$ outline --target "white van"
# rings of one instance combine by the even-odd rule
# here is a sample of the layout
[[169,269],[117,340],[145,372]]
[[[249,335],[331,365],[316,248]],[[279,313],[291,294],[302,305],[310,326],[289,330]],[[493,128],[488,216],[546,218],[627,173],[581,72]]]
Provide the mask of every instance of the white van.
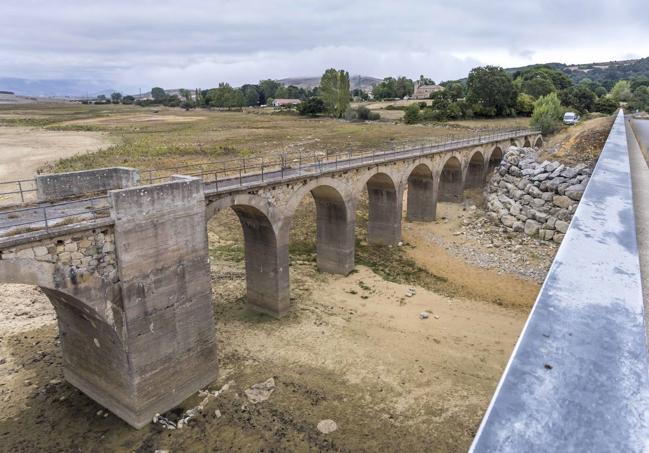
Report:
[[573,125],[577,123],[579,119],[579,115],[573,112],[566,112],[564,115],[563,119],[563,123],[569,125]]

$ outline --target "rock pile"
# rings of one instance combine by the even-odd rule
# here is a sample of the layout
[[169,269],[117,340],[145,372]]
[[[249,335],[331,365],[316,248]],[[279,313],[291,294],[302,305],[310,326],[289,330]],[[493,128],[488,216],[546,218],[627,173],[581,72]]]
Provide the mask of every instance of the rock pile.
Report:
[[510,147],[505,154],[499,166],[495,170],[485,190],[487,209],[486,216],[496,224],[501,224],[509,231],[523,232],[530,236],[537,236],[543,240],[560,243],[565,235],[573,215],[582,196],[591,174],[591,169],[584,164],[579,164],[573,167],[566,166],[555,161],[537,162],[538,153],[532,148],[524,148]]

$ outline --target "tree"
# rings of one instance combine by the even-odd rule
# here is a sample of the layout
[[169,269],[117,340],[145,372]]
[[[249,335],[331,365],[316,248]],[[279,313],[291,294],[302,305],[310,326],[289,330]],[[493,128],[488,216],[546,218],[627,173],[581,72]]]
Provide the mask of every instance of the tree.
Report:
[[349,75],[347,71],[330,68],[325,71],[320,82],[320,89],[321,97],[324,103],[326,111],[334,117],[341,118],[347,109],[350,103],[350,88]]
[[369,99],[369,95],[363,90],[359,88],[357,88],[352,90],[352,96],[355,98],[360,98],[361,101],[365,101]]
[[610,97],[601,97],[595,101],[593,107],[593,111],[599,112],[607,114],[611,114],[615,112],[618,107],[618,103]]
[[620,80],[615,84],[611,90],[610,94],[613,99],[619,102],[625,102],[630,101],[633,95],[631,90],[631,86],[629,82],[625,80]]
[[415,103],[408,106],[405,111],[404,120],[405,124],[414,124],[420,121],[420,110],[419,105]]
[[384,99],[393,98],[397,98],[396,91],[396,80],[391,77],[386,77],[380,82],[375,86],[373,87],[372,92],[373,97],[380,100]]
[[159,87],[153,87],[151,91],[151,95],[154,101],[159,102],[163,102],[167,96],[165,90]]
[[118,92],[113,92],[111,95],[111,99],[113,104],[119,104],[122,99],[122,94]]
[[581,113],[593,111],[594,104],[597,97],[586,85],[580,85],[570,87],[558,93],[561,103],[565,106],[573,107]]
[[297,106],[298,114],[305,116],[310,116],[315,117],[317,114],[325,112],[325,105],[322,99],[318,97],[310,97]]
[[395,86],[395,94],[397,98],[403,98],[406,96],[411,96],[414,91],[414,84],[412,80],[407,78],[401,75],[396,81]]
[[557,69],[547,65],[536,65],[514,73],[513,78],[521,80],[521,85],[526,81],[530,81],[534,79],[543,79],[548,81],[553,85],[554,89],[553,91],[559,91],[567,88],[572,85],[571,79],[563,72]]
[[631,100],[629,102],[629,107],[634,110],[645,111],[649,111],[649,86],[639,86],[633,91]]
[[467,101],[472,105],[475,112],[483,116],[504,116],[511,115],[514,111],[517,94],[511,78],[503,68],[491,66],[473,68],[469,75],[467,83]]
[[207,96],[209,104],[210,105],[221,108],[226,108],[229,110],[232,108],[238,108],[243,107],[245,100],[242,92],[233,88],[228,83],[219,83],[218,87],[209,91]]
[[277,90],[281,87],[280,83],[271,79],[267,79],[259,81],[260,99],[259,98],[260,104],[267,104],[269,99],[278,97],[276,95]]
[[127,95],[122,98],[122,103],[125,104],[129,105],[134,103],[135,101],[135,100],[134,96],[130,95]]
[[[444,90],[436,93],[444,93],[447,98],[452,101],[456,101],[460,99],[465,97],[465,87],[462,83],[456,82],[451,82],[446,85]],[[432,92],[431,99],[433,94],[436,94]]]
[[526,93],[520,93],[517,98],[516,106],[516,110],[519,115],[529,116],[532,114],[534,107],[534,98],[530,95]]
[[241,90],[244,100],[244,104],[247,106],[256,106],[260,105],[261,91],[259,85],[250,84],[246,84],[241,86],[240,90]]
[[529,80],[522,81],[521,86],[522,91],[536,99],[537,98],[548,94],[556,90],[554,85],[550,79],[540,77],[536,77]]
[[534,104],[534,109],[531,120],[532,126],[539,127],[544,135],[545,134],[551,133],[557,130],[560,126],[563,113],[563,110],[557,94],[553,92],[545,96],[540,97]]
[[424,76],[425,75],[420,75],[420,77],[418,81],[419,85],[435,85],[435,84],[434,80],[431,79]]

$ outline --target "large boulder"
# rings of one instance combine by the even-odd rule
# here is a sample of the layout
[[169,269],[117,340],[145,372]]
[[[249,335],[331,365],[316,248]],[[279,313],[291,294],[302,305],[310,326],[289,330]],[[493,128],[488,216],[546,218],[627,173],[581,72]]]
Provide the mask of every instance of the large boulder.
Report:
[[540,226],[539,222],[536,221],[531,219],[528,219],[525,223],[524,230],[525,234],[529,236],[533,236],[537,234],[539,230]]
[[579,201],[582,197],[585,190],[585,186],[582,184],[577,184],[575,185],[569,186],[565,191],[565,195],[570,198],[574,200]]
[[561,208],[565,209],[574,204],[576,202],[575,201],[564,195],[560,195],[558,196],[554,196],[552,202],[553,200],[553,204]]

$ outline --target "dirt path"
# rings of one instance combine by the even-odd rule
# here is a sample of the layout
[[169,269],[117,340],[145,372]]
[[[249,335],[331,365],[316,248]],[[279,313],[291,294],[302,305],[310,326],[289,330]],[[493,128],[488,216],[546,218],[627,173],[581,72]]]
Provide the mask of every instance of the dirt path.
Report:
[[0,127],[0,182],[9,180],[26,179],[33,177],[37,169],[49,162],[83,153],[96,151],[111,144],[106,134],[95,132],[61,131],[53,131],[36,128],[24,127]]

